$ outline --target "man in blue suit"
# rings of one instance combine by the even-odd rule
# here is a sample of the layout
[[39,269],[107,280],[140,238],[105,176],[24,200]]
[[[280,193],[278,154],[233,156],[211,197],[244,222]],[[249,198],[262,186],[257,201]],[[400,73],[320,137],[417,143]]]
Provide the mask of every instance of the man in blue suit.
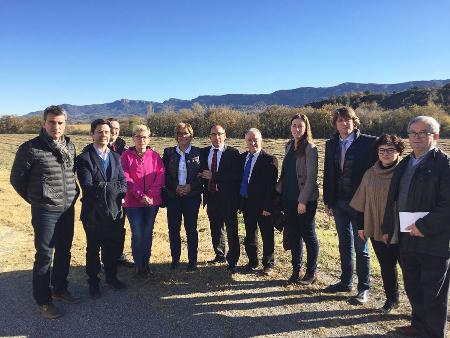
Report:
[[121,220],[123,215],[122,200],[126,192],[126,180],[121,166],[120,155],[112,151],[108,147],[111,129],[109,120],[97,119],[91,123],[91,132],[93,139],[93,143],[84,148],[84,152],[77,157],[77,174],[83,192],[81,216],[87,239],[86,260],[86,272],[88,276],[90,296],[95,299],[101,297],[98,274],[101,268],[99,254],[101,250],[107,284],[117,290],[125,288],[125,284],[117,279],[117,262],[121,249],[121,240],[124,231]]

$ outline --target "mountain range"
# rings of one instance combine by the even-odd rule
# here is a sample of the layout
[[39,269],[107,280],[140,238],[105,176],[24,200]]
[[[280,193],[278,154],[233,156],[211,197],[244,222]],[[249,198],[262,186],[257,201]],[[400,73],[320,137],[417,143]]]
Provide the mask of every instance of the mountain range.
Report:
[[[82,105],[61,104],[68,113],[72,122],[84,122],[100,117],[111,117],[122,118],[132,116],[145,116],[148,111],[160,112],[168,108],[177,111],[184,108],[191,108],[194,103],[198,103],[204,106],[219,106],[224,105],[243,110],[252,110],[270,105],[304,106],[304,105],[331,99],[331,98],[359,92],[374,94],[390,94],[418,88],[439,88],[450,83],[450,79],[445,80],[413,81],[393,84],[355,83],[348,82],[330,87],[303,87],[287,90],[279,90],[269,94],[242,94],[208,95],[200,96],[191,100],[184,100],[172,98],[163,102],[122,99],[110,103]],[[34,111],[25,116],[33,116],[42,114],[42,111]]]

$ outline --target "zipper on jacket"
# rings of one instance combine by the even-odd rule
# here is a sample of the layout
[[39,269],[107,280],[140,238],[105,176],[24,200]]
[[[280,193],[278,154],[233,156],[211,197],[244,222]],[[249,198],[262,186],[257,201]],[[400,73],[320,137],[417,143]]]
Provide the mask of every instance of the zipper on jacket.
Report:
[[62,163],[61,166],[62,173],[63,179],[63,199],[64,211],[66,211],[67,207],[67,200],[66,177],[64,169],[64,163]]
[[146,183],[145,176],[146,178],[145,165],[144,158],[141,158],[142,165],[143,169],[143,175],[144,191],[145,196],[146,194],[146,186],[145,181]]

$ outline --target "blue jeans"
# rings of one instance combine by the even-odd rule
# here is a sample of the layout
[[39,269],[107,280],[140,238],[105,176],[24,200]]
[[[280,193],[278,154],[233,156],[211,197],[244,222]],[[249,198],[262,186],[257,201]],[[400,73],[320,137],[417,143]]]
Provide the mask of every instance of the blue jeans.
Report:
[[167,214],[172,262],[179,262],[181,254],[181,240],[180,235],[182,216],[184,217],[184,225],[186,233],[188,248],[188,259],[190,264],[196,264],[197,262],[198,241],[197,222],[199,209],[201,201],[200,195],[196,196],[188,197],[180,197],[178,196],[168,199],[167,208]]
[[[57,212],[49,211],[39,207],[31,207],[32,223],[34,230],[34,242],[36,251],[33,269],[33,295],[36,303],[42,305],[52,301],[51,291],[49,286],[52,285],[55,293],[61,293],[67,290],[68,283],[67,278],[69,272],[71,256],[71,249],[74,232],[74,210],[73,206],[64,212]],[[53,267],[51,269],[53,252],[54,250]]]
[[339,248],[341,263],[341,284],[345,286],[352,286],[353,282],[354,262],[354,257],[353,246],[356,253],[356,271],[358,278],[358,291],[368,290],[370,287],[370,261],[368,241],[367,240],[363,241],[358,235],[358,229],[351,224],[351,216],[354,211],[349,206],[349,201],[338,200],[333,210],[339,242]]
[[132,235],[131,238],[132,253],[134,261],[136,267],[143,268],[149,264],[151,253],[153,230],[155,219],[159,209],[159,206],[150,206],[146,207],[127,207],[126,212],[130,225]]

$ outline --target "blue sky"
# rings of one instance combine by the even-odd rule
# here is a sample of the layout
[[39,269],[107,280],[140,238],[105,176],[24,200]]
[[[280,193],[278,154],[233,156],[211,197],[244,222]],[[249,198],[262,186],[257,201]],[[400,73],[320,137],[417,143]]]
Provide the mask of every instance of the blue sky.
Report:
[[338,1],[238,0],[122,1],[0,0],[0,114],[22,114],[42,109],[51,104],[71,103],[76,105],[110,102],[122,98],[161,101],[171,98],[192,99],[199,95],[237,93],[269,93],[276,90],[310,86],[330,86],[345,82],[395,83],[415,80],[450,79],[450,1],[382,0]]

